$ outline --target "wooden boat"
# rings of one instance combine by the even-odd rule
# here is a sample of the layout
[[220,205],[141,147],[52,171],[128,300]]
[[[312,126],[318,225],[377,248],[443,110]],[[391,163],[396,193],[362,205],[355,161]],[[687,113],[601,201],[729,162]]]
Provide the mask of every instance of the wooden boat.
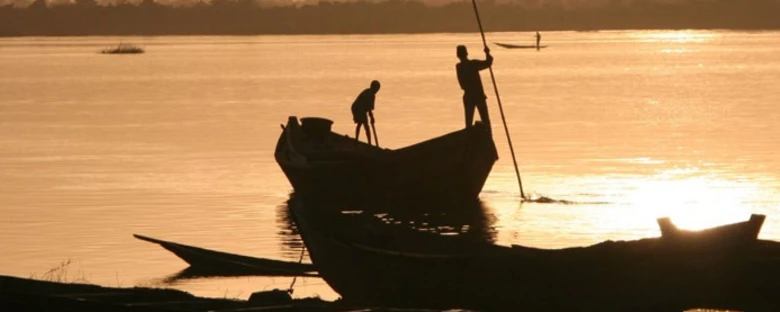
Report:
[[[493,43],[501,47],[509,49],[537,49],[537,45],[519,45],[515,44],[501,43],[495,42]],[[538,49],[540,49],[548,47],[548,45],[542,45],[538,46]]]
[[688,254],[674,252],[657,237],[632,241],[609,241],[590,246],[552,250],[515,246],[499,246],[461,239],[400,231],[343,222],[340,218],[323,216],[323,210],[305,208],[302,203],[290,206],[307,249],[321,276],[346,302],[361,305],[377,305],[403,308],[468,309],[487,311],[574,311],[595,309],[601,311],[682,311],[693,308],[714,308],[750,311],[777,311],[780,307],[780,288],[775,287],[780,268],[780,242],[760,241],[739,253],[702,253],[692,257]]
[[134,238],[157,244],[169,251],[189,264],[188,273],[194,276],[217,275],[223,276],[248,275],[296,276],[316,276],[316,268],[311,264],[251,257],[206,249],[153,238],[141,235],[134,234]]
[[331,121],[323,118],[302,118],[300,124],[297,117],[291,116],[283,129],[275,149],[275,158],[291,184],[296,194],[301,196],[344,200],[370,200],[399,198],[408,199],[447,199],[451,200],[468,199],[473,200],[477,198],[498,156],[489,128],[480,122],[474,126],[396,150],[384,149],[366,144],[344,135],[340,135],[330,131]]
[[679,229],[674,225],[668,217],[657,219],[661,232],[663,241],[668,243],[675,244],[690,248],[737,248],[746,246],[751,243],[756,241],[765,219],[765,215],[753,214],[747,221],[724,225],[706,229],[695,231]]

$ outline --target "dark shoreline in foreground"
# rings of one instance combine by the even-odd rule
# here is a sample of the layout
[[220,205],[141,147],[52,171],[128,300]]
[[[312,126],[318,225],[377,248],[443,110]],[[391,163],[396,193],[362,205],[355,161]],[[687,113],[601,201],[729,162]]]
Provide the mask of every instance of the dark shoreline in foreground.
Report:
[[131,287],[107,287],[89,284],[46,281],[0,275],[0,311],[77,311],[81,312],[98,311],[125,311],[146,312],[169,311],[248,311],[256,310],[271,311],[344,311],[355,307],[348,307],[335,302],[324,301],[318,298],[291,299],[285,290],[257,292],[249,300],[208,298],[198,297],[183,291],[167,288]]

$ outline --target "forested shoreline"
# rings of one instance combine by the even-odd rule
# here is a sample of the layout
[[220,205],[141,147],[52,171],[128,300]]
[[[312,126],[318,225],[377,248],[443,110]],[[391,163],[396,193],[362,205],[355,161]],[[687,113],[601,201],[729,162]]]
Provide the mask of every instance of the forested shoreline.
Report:
[[[323,2],[308,5],[263,7],[250,0],[227,0],[181,6],[164,5],[148,0],[135,4],[100,5],[90,0],[79,0],[75,4],[47,6],[44,1],[39,0],[26,7],[8,5],[0,6],[0,36],[71,36],[94,35],[248,35],[271,34],[370,34],[393,33],[468,32],[477,30],[471,1],[455,2],[439,6],[429,6],[417,1],[390,0],[372,3],[366,2]],[[485,31],[519,31],[643,29],[720,29],[753,30],[780,29],[780,1],[752,1],[693,2],[689,3],[661,2],[643,2],[630,5],[608,5],[574,9],[550,5],[531,8],[517,5],[480,2],[480,11]]]

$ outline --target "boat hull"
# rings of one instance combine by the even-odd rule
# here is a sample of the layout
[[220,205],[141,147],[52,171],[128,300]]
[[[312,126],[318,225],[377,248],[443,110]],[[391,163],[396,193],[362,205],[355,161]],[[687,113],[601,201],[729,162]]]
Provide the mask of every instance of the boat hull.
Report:
[[304,139],[296,139],[296,133],[299,126],[296,120],[287,123],[280,136],[275,153],[277,162],[293,187],[295,194],[300,196],[344,200],[423,199],[477,199],[497,158],[497,152],[489,129],[482,124],[397,150],[380,149],[361,143],[355,143],[354,139],[332,133],[328,135],[324,143],[336,147],[325,153],[306,152],[304,147],[295,148],[306,144]]
[[499,43],[497,42],[493,44],[495,44],[501,47],[509,49],[541,49],[549,47],[546,45],[538,45],[540,46],[534,45],[519,45],[515,44]]
[[[290,207],[309,254],[320,275],[345,301],[350,303],[410,308],[449,309],[453,308],[489,311],[575,311],[595,306],[600,311],[681,311],[693,308],[737,309],[751,311],[771,311],[780,308],[780,303],[776,299],[780,292],[774,285],[779,263],[780,245],[776,242],[760,241],[741,253],[699,253],[694,257],[669,248],[658,239],[652,238],[634,241],[606,242],[587,247],[547,250],[518,246],[506,247],[465,243],[449,248],[449,243],[434,239],[377,234],[383,232],[328,221],[299,203]],[[393,248],[407,243],[410,248]]]

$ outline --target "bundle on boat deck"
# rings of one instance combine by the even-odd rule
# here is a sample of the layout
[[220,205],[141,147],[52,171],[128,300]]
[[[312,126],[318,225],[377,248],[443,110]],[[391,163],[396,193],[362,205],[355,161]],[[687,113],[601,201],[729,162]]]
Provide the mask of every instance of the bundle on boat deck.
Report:
[[754,240],[737,249],[696,249],[694,253],[656,237],[630,241],[608,241],[591,246],[551,250],[516,246],[506,247],[449,237],[370,226],[347,222],[341,217],[305,208],[302,200],[289,206],[312,260],[324,280],[348,302],[359,304],[437,309],[462,308],[489,311],[578,311],[583,309],[603,311],[681,311],[691,308],[714,308],[750,311],[779,311],[780,288],[775,287],[780,268],[780,244],[772,241]]
[[174,254],[189,264],[188,273],[194,275],[262,275],[285,276],[316,276],[316,268],[311,264],[252,257],[201,248],[158,239],[136,234],[132,235],[138,239],[157,244]]
[[281,132],[275,151],[275,158],[297,195],[313,198],[348,201],[368,201],[400,198],[433,200],[438,199],[477,199],[492,168],[498,157],[490,129],[481,123],[406,147],[394,150],[375,147],[346,136],[337,134],[330,130],[332,122],[324,118],[312,117],[302,118],[300,124],[296,116],[291,116]]

